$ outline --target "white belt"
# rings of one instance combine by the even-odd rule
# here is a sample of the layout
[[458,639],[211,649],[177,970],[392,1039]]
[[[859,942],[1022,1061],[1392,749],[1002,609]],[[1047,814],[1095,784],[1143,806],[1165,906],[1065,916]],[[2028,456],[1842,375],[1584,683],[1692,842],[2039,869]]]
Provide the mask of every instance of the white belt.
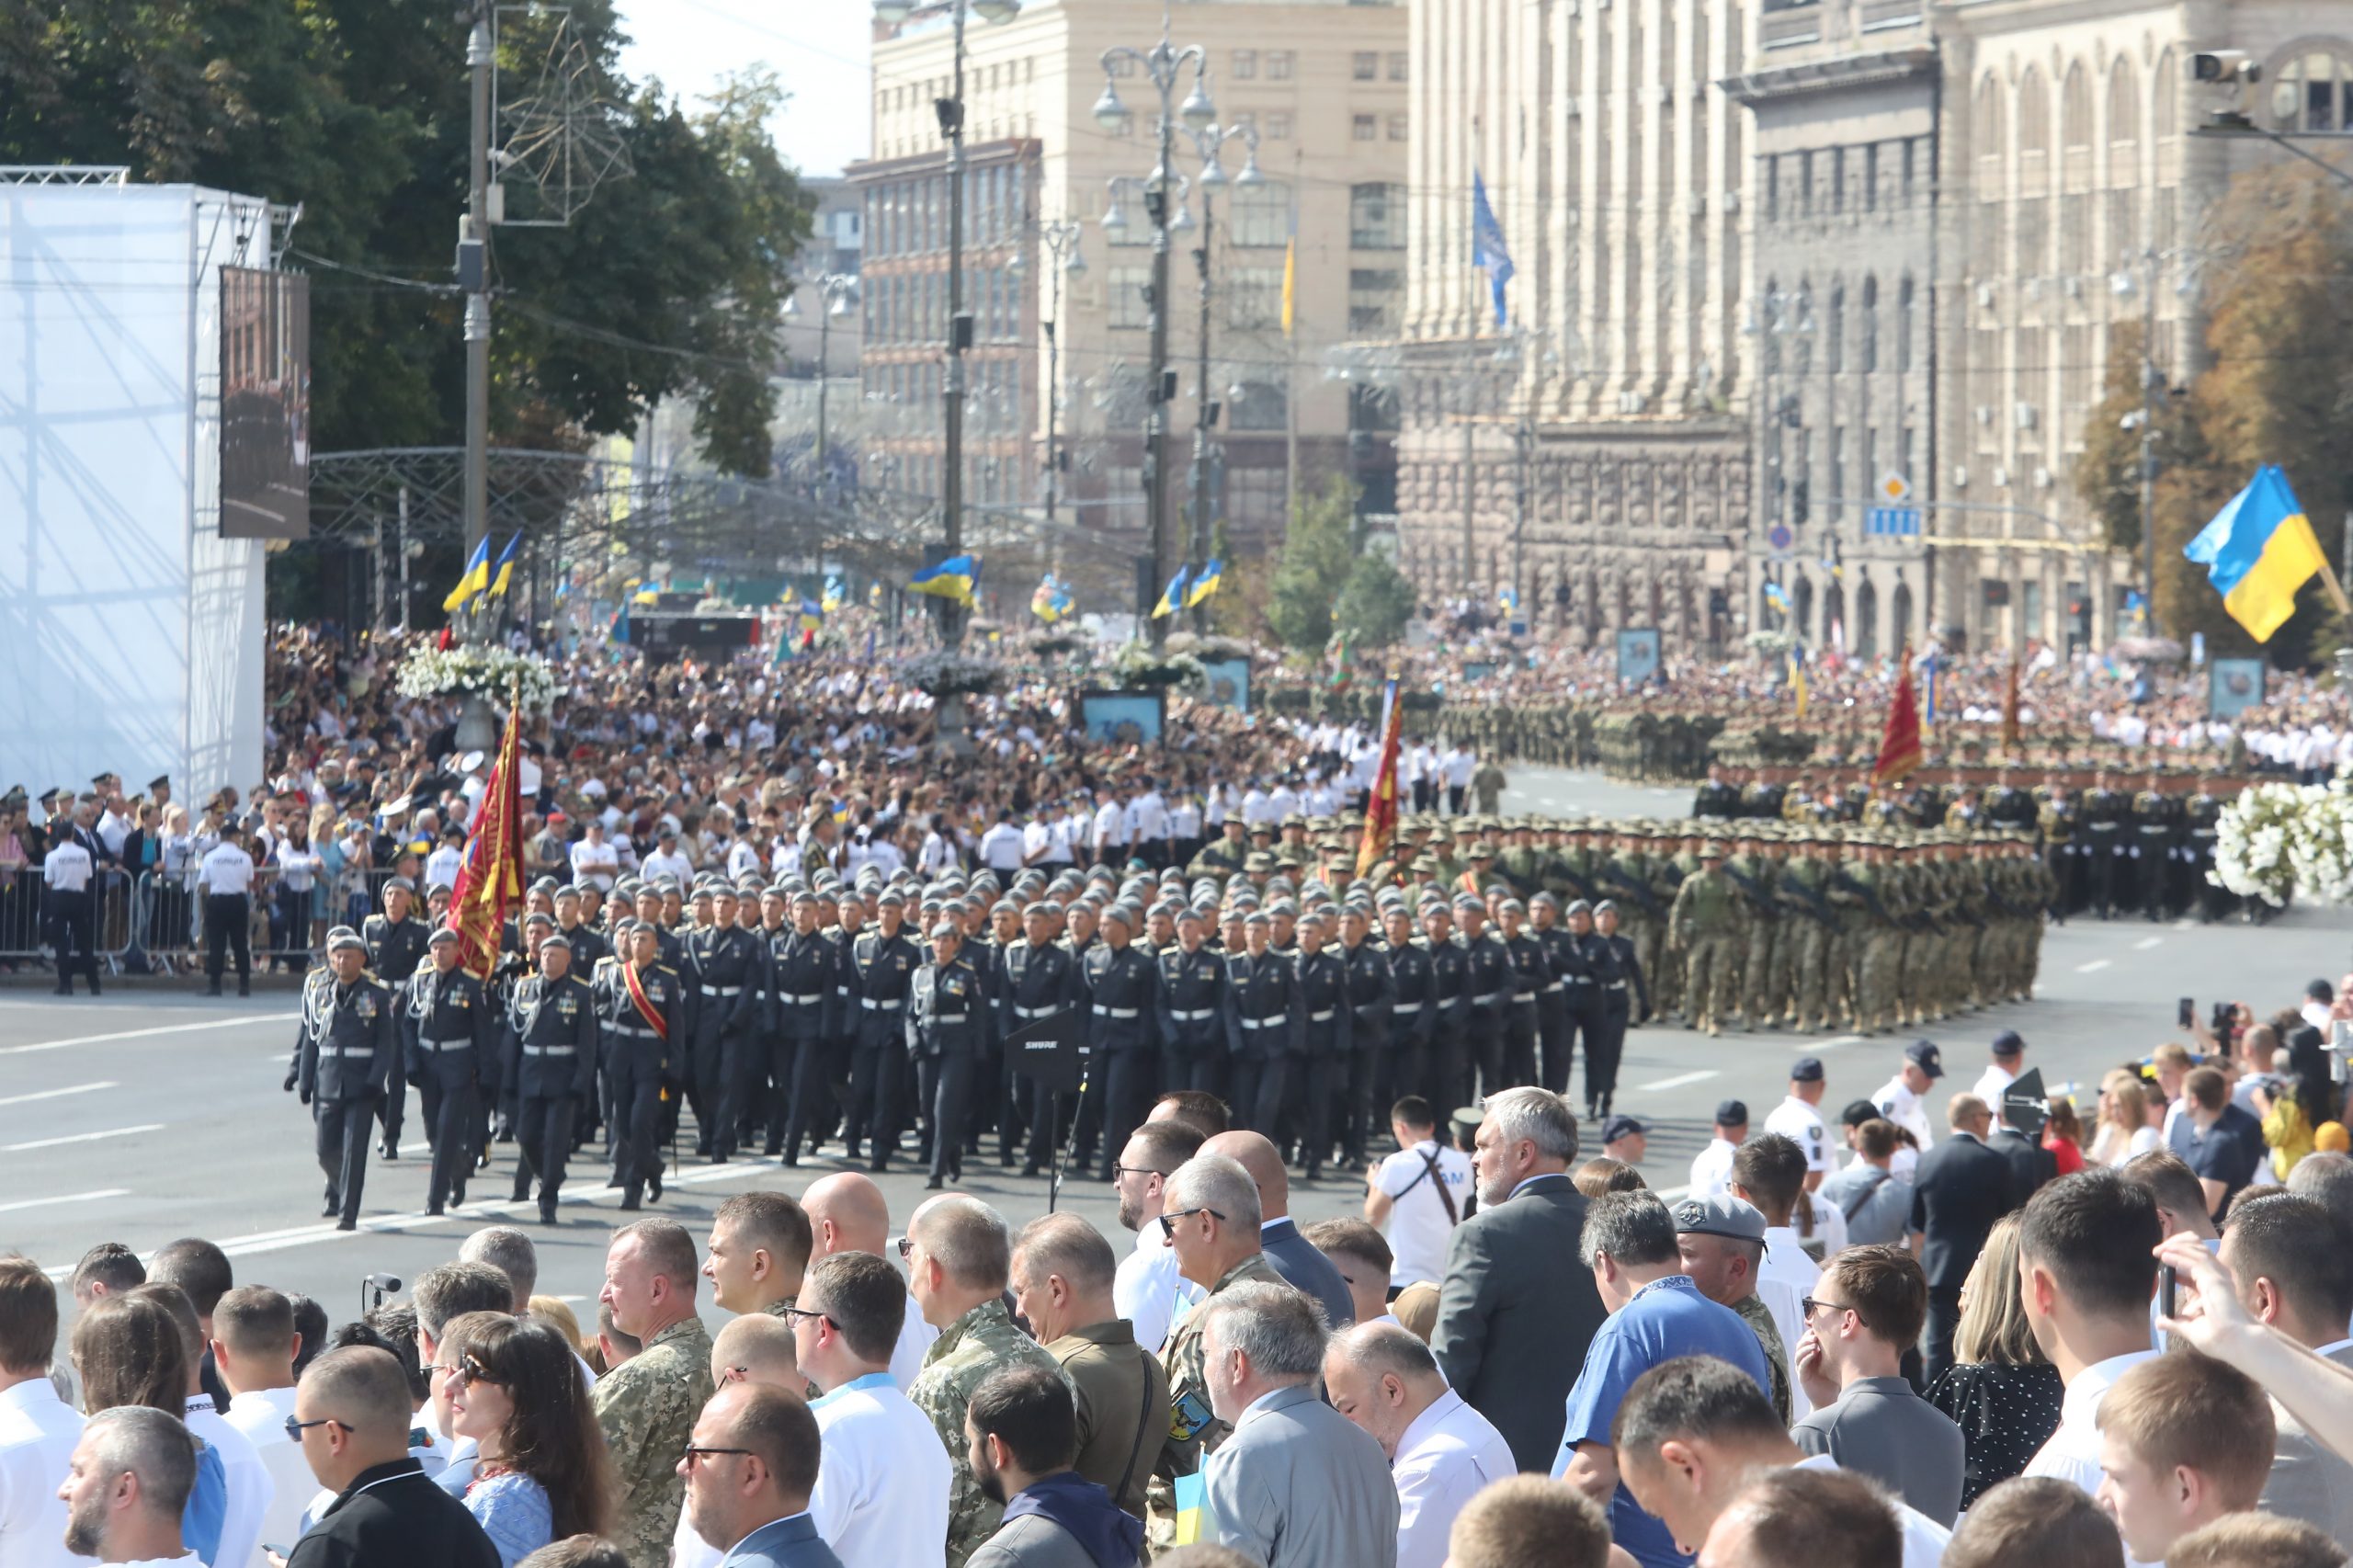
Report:
[[1216,1016],[1217,1009],[1203,1009],[1190,1011],[1172,1010],[1170,1017],[1178,1021],[1188,1022],[1207,1020]]
[[824,1000],[824,992],[814,994],[787,994],[780,996],[779,1000],[788,1006],[813,1006],[821,1004]]
[[454,1050],[472,1049],[475,1042],[470,1038],[441,1040],[421,1038],[417,1043],[430,1053]]
[[1515,1004],[1534,1006],[1537,1000],[1537,993],[1518,993],[1513,995],[1512,1000]]
[[1608,988],[1615,990],[1624,990],[1628,983],[1622,980],[1608,983]]
[[1392,1012],[1399,1014],[1404,1014],[1417,1012],[1422,1008],[1423,1003],[1417,1001],[1410,1003],[1400,1002],[1392,1005]]
[[319,1054],[323,1056],[333,1056],[340,1058],[354,1056],[371,1056],[374,1052],[374,1047],[352,1047],[337,1045],[330,1047],[321,1047]]
[[1472,996],[1471,1001],[1475,1006],[1487,1006],[1492,1005],[1503,999],[1505,993],[1492,993]]
[[1540,988],[1538,994],[1550,994],[1559,993],[1563,990],[1563,983],[1557,980]]
[[904,1006],[904,999],[878,999],[863,997],[859,999],[863,1007],[870,1010],[897,1010]]
[[526,1045],[521,1049],[524,1055],[576,1055],[577,1047],[570,1045]]
[[1319,1023],[1332,1020],[1336,1015],[1336,1009],[1327,1009],[1310,1013],[1307,1021]]
[[1093,1013],[1098,1017],[1106,1017],[1115,1019],[1131,1019],[1140,1016],[1141,1009],[1114,1007],[1097,1004],[1093,1006]]
[[1061,1005],[1048,1005],[1036,1007],[1024,1007],[1017,1005],[1013,1009],[1017,1016],[1027,1018],[1040,1018],[1054,1016],[1063,1009]]
[[1240,1019],[1243,1028],[1254,1030],[1280,1026],[1287,1023],[1288,1019],[1279,1018],[1261,1019],[1252,1018]]
[[658,1032],[649,1027],[616,1023],[609,1026],[611,1032],[639,1038],[659,1038]]
[[700,989],[704,995],[733,996],[737,994],[743,990],[742,986],[713,986],[705,984]]

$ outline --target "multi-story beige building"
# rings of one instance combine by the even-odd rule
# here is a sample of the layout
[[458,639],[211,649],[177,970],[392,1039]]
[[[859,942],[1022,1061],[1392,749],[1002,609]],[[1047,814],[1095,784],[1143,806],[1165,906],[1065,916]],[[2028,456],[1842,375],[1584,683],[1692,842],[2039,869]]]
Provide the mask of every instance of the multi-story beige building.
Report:
[[[1395,335],[1405,301],[1405,177],[1411,71],[1404,6],[1338,0],[1197,0],[1173,8],[1175,46],[1204,48],[1220,125],[1256,133],[1257,182],[1238,183],[1249,156],[1245,136],[1225,142],[1222,187],[1204,192],[1200,153],[1181,131],[1171,161],[1192,228],[1172,236],[1169,363],[1177,373],[1167,481],[1177,518],[1190,517],[1201,312],[1197,256],[1205,219],[1210,230],[1209,388],[1222,469],[1209,493],[1240,554],[1279,541],[1294,450],[1302,489],[1351,470],[1381,510],[1392,463],[1381,401],[1325,374],[1332,344]],[[965,83],[969,173],[964,294],[976,324],[967,445],[967,536],[1005,555],[1038,544],[1104,607],[1123,608],[1144,538],[1142,460],[1152,246],[1142,187],[1155,164],[1158,91],[1128,60],[1108,77],[1127,114],[1108,131],[1096,120],[1108,49],[1149,50],[1162,36],[1158,0],[1031,0],[1007,23],[967,22]],[[897,433],[870,448],[867,481],[938,494],[940,357],[946,335],[946,184],[936,101],[950,93],[952,29],[944,6],[875,33],[872,160],[847,172],[867,200],[864,278],[866,396],[898,409]],[[1041,224],[1075,220],[1085,270],[1062,272],[1040,245]],[[1281,330],[1285,255],[1296,233],[1293,332]],[[1051,474],[1059,484],[1055,529],[1040,520]],[[1182,558],[1188,533],[1173,528],[1168,562]],[[1176,90],[1180,100],[1194,83],[1188,64]],[[1059,461],[1048,452],[1049,402]]]
[[[1716,589],[1732,581],[1752,510],[1748,436],[1740,415],[1750,369],[1740,327],[1746,272],[1743,244],[1746,114],[1718,85],[1746,59],[1745,9],[1714,0],[1415,0],[1412,257],[1403,347],[1404,428],[1399,440],[1401,558],[1427,590],[1489,597],[1515,585],[1533,625],[1588,642],[1625,629],[1658,627],[1672,644],[1719,642],[1733,629],[1733,605]],[[1474,177],[1483,181],[1515,265],[1507,326],[1499,330],[1470,244]]]

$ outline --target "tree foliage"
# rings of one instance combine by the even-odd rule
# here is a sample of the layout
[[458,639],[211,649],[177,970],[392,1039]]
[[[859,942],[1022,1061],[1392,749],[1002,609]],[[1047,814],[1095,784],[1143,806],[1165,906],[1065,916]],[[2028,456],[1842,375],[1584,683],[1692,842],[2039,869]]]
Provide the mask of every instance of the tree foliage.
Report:
[[1275,570],[1267,614],[1269,629],[1283,645],[1298,651],[1322,651],[1335,629],[1334,611],[1355,564],[1352,538],[1354,496],[1345,479],[1336,477],[1318,494],[1302,496],[1290,520]]
[[[458,443],[463,427],[461,301],[402,283],[446,284],[465,189],[469,113],[464,28],[448,0],[0,0],[0,163],[128,164],[141,181],[190,181],[303,207],[293,245],[332,265],[313,267],[313,425],[317,449]],[[676,392],[696,398],[698,433],[710,460],[733,472],[766,474],[786,267],[809,231],[808,202],[764,130],[784,96],[773,75],[747,72],[691,114],[656,83],[632,84],[618,71],[619,32],[610,0],[573,0],[569,12],[634,176],[605,182],[569,229],[500,229],[494,235],[494,440],[565,446],[629,428],[659,398]],[[546,45],[545,21],[509,12],[500,58],[512,91],[528,91]]]
[[1342,588],[1335,612],[1339,630],[1358,648],[1380,648],[1391,645],[1402,637],[1414,614],[1416,601],[1413,586],[1385,554],[1368,552],[1358,558]]

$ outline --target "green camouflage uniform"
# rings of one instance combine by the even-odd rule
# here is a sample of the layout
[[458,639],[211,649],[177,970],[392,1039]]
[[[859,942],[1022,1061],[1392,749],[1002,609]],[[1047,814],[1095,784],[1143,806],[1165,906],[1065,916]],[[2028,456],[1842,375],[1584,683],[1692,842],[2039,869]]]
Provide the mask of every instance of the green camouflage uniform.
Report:
[[[1170,1399],[1170,1426],[1147,1489],[1148,1546],[1154,1556],[1175,1547],[1174,1479],[1197,1473],[1206,1454],[1215,1450],[1231,1433],[1232,1427],[1215,1415],[1210,1400],[1202,1344],[1205,1302],[1189,1310],[1175,1324],[1162,1355]],[[1219,1279],[1209,1294],[1211,1299],[1235,1285],[1251,1282],[1288,1286],[1262,1253],[1253,1253]]]
[[1685,963],[1684,1010],[1688,1025],[1720,1032],[1722,1020],[1737,1001],[1738,967],[1747,920],[1737,884],[1720,870],[1704,870],[1686,878],[1677,891],[1669,917],[1669,950],[1681,954]]
[[684,1482],[676,1470],[702,1407],[715,1391],[710,1372],[711,1342],[699,1319],[689,1316],[647,1338],[642,1351],[596,1381],[592,1401],[611,1457],[620,1504],[610,1535],[633,1568],[665,1568],[683,1503]]
[[964,1420],[972,1396],[990,1375],[1006,1367],[1027,1362],[1063,1374],[1056,1358],[1014,1325],[1001,1299],[991,1299],[974,1307],[943,1331],[926,1354],[923,1369],[908,1391],[908,1396],[931,1420],[953,1462],[946,1560],[949,1568],[961,1568],[975,1549],[995,1533],[1002,1521],[1003,1506],[982,1494],[970,1466]]
[[1732,1308],[1756,1335],[1768,1361],[1772,1384],[1771,1398],[1779,1418],[1786,1425],[1790,1419],[1791,1401],[1788,1351],[1769,1309],[1753,1290]]

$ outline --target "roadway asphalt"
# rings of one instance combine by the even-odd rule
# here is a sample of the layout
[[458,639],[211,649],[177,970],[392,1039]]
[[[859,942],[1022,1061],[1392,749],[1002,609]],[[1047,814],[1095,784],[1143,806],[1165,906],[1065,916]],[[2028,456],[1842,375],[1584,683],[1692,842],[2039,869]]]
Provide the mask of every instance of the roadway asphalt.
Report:
[[[523,1216],[504,1203],[475,1201],[448,1218],[421,1213],[426,1167],[413,1101],[403,1159],[371,1162],[360,1230],[346,1234],[319,1217],[321,1187],[308,1116],[280,1086],[294,1030],[292,997],[213,998],[148,992],[70,1000],[16,992],[0,997],[0,1245],[63,1271],[94,1242],[118,1239],[145,1253],[179,1235],[209,1235],[231,1252],[240,1279],[312,1293],[339,1320],[355,1310],[363,1276],[381,1270],[405,1278],[449,1256],[469,1228]],[[2263,1012],[2295,1002],[2308,980],[2346,971],[2353,912],[2300,909],[2266,927],[2075,922],[2049,931],[2037,999],[1949,1021],[1935,1029],[1957,1088],[1973,1081],[1995,1030],[2018,1028],[2051,1083],[2095,1083],[2101,1071],[2172,1038],[2177,998],[2247,1000]],[[1902,1040],[1733,1033],[1714,1040],[1677,1028],[1642,1028],[1629,1038],[1618,1107],[1653,1124],[1645,1173],[1659,1188],[1680,1187],[1721,1097],[1743,1097],[1759,1119],[1782,1096],[1789,1062],[1813,1052],[1827,1063],[1831,1108],[1869,1094],[1896,1069]],[[595,1165],[576,1168],[556,1226],[540,1232],[543,1290],[593,1301],[617,1197]],[[1516,782],[1507,810],[1670,815],[1688,810],[1688,792],[1630,789],[1580,775],[1529,771]],[[688,1166],[657,1207],[703,1234],[710,1210],[728,1194],[763,1185],[795,1192],[838,1165],[821,1158],[787,1172],[769,1160]],[[1046,1208],[1046,1183],[1000,1172],[993,1163],[970,1165],[964,1189],[999,1207],[1017,1226]],[[1361,1183],[1342,1174],[1294,1193],[1294,1213],[1306,1221],[1357,1210]],[[1065,1187],[1062,1204],[1100,1225],[1123,1247],[1108,1187],[1087,1179]],[[903,1170],[882,1183],[898,1217],[922,1198],[922,1175]],[[494,1167],[473,1181],[477,1196],[503,1196],[513,1166],[512,1145],[500,1145]]]

